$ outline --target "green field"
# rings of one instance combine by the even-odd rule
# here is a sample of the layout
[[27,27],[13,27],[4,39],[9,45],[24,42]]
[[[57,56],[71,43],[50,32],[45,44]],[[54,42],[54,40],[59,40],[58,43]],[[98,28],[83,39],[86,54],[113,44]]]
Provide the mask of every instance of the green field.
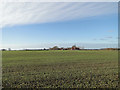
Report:
[[106,51],[108,50],[94,51],[96,50],[91,51],[87,51],[83,50],[75,51],[70,50],[66,51],[57,51],[53,50],[55,51],[4,51],[2,52],[3,58],[3,87],[8,88],[50,88],[62,87],[67,88],[94,88],[98,87],[103,88],[114,88],[118,87],[118,51],[112,50]]

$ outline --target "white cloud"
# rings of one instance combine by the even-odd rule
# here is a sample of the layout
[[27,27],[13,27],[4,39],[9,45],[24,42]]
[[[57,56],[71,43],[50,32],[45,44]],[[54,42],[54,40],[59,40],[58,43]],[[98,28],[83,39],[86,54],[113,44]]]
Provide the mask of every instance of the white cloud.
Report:
[[89,17],[103,15],[108,14],[117,13],[117,3],[100,3],[96,3],[78,2],[75,3],[71,2],[61,3],[63,2],[49,2],[51,3],[44,2],[46,3],[38,2],[30,2],[32,3],[26,2],[11,2],[7,3],[2,3],[0,6],[0,11],[2,11],[2,13],[0,13],[0,25],[3,25],[3,27],[8,26],[20,25],[29,24],[47,23],[52,22],[57,22],[69,20],[79,19]]

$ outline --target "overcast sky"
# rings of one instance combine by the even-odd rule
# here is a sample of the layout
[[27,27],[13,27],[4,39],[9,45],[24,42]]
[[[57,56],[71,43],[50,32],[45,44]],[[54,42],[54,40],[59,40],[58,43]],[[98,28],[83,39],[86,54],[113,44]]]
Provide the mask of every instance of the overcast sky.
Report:
[[2,26],[2,36],[3,48],[47,48],[51,47],[55,45],[67,47],[73,44],[75,44],[79,46],[83,46],[86,48],[95,48],[112,47],[116,47],[117,43],[118,35],[118,8],[117,3],[113,2],[108,2],[104,3],[100,2],[75,2],[77,3],[72,2],[68,2],[64,3],[60,2],[53,3],[53,2],[49,3],[33,2],[29,3],[28,1],[27,3],[21,2],[18,2],[14,3],[5,3],[0,6],[0,10],[2,10],[2,13],[0,13],[0,22],[0,26]]

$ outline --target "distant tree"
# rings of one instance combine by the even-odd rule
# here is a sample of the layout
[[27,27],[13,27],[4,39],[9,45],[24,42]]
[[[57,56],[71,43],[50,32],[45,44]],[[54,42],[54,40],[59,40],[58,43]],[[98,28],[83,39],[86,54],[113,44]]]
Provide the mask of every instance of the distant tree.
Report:
[[71,46],[74,47],[76,47],[76,45]]
[[2,49],[2,51],[6,51],[6,49]]
[[49,48],[52,50],[59,50],[59,47],[57,46],[52,47],[54,48]]
[[53,48],[54,50],[58,50],[58,46],[54,46]]

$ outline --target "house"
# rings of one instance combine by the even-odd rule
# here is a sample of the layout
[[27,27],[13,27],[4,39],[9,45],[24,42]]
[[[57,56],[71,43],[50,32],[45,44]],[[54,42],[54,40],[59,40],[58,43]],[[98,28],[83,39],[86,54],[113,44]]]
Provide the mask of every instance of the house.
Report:
[[75,46],[74,44],[71,49],[72,50],[80,50],[80,48]]

